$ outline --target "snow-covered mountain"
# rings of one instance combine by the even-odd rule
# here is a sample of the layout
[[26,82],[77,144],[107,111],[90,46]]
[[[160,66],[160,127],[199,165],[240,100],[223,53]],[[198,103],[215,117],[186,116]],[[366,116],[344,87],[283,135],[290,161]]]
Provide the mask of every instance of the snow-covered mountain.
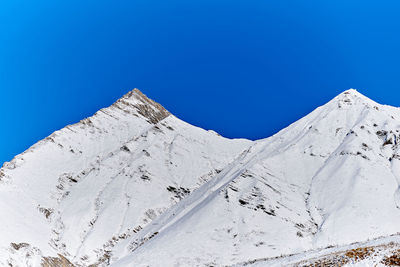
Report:
[[[294,260],[309,255],[322,257],[329,247],[352,249],[348,244],[387,237],[392,242],[399,239],[390,236],[400,232],[400,156],[398,143],[400,136],[400,109],[375,103],[354,90],[348,90],[272,137],[256,141],[223,138],[213,131],[206,131],[183,122],[135,89],[107,108],[101,110],[91,117],[54,133],[4,165],[0,172],[0,264],[6,266],[215,266],[255,264],[261,266],[296,264]],[[279,257],[295,254],[302,257]]]

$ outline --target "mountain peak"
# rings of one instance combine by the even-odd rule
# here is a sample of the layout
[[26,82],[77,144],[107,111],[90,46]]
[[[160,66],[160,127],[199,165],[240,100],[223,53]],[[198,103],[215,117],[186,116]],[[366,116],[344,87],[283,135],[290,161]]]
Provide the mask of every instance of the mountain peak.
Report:
[[358,92],[357,89],[351,88],[343,92],[343,94],[360,94],[360,95],[362,94]]
[[162,120],[171,114],[160,104],[149,98],[138,89],[136,88],[126,94],[115,103],[116,106],[123,109],[120,104],[127,106],[134,106],[139,114],[147,118],[149,122],[155,124]]
[[359,92],[355,89],[351,88],[352,89],[349,89],[345,91],[338,95],[338,97],[342,97],[343,99],[343,97],[352,98],[362,98],[370,100],[369,98]]
[[379,104],[359,92],[355,89],[351,88],[343,92],[336,96],[333,100],[333,102],[337,102],[339,107],[343,106],[344,105],[355,105],[360,104],[370,106],[375,106],[379,105]]

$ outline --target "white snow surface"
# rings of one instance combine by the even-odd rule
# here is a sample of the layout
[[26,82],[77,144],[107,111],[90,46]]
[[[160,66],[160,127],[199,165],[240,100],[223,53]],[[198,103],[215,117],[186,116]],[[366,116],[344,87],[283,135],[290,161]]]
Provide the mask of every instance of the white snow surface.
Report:
[[[186,266],[225,266],[321,249],[331,246],[344,246],[400,232],[400,158],[398,146],[400,135],[400,109],[378,104],[352,89],[345,92],[273,136],[262,140],[228,139],[181,121],[137,90],[130,92],[111,106],[101,110],[91,117],[57,131],[15,158],[0,169],[0,266],[40,266],[43,258],[63,256],[76,266]],[[269,266],[267,261],[261,266]]]
[[[359,242],[341,246],[331,246],[327,248],[307,251],[301,253],[266,259],[259,259],[235,265],[235,267],[245,266],[258,267],[273,267],[286,266],[290,267],[327,266],[357,266],[361,267],[372,266],[376,267],[381,266],[387,266],[390,264],[385,264],[385,259],[393,255],[399,255],[398,252],[400,249],[400,234],[378,238],[364,242]],[[358,252],[366,252],[367,257],[355,257],[346,253]],[[345,259],[343,262],[339,261]]]

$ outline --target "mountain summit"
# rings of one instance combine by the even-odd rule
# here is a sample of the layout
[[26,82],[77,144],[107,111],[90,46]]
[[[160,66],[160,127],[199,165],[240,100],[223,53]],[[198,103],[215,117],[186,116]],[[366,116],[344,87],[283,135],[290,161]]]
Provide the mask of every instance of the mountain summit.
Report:
[[163,107],[158,103],[150,99],[139,90],[135,89],[128,93],[120,99],[113,105],[120,105],[118,104],[127,105],[132,105],[136,108],[138,113],[147,118],[149,123],[155,124],[167,117],[171,114]]
[[[344,92],[298,121],[271,137],[256,141],[241,139],[228,139],[185,123],[135,88],[108,108],[101,110],[91,117],[57,131],[15,158],[0,169],[0,209],[3,215],[0,224],[0,263],[5,266],[215,266],[256,264],[262,266],[298,264],[306,256],[310,258],[356,242],[366,242],[371,239],[388,238],[380,243],[393,242],[393,235],[399,232],[400,210],[400,161],[398,142],[400,135],[400,109],[378,104],[352,89]],[[374,260],[380,262],[385,255],[382,251]],[[296,254],[301,256],[276,257]]]

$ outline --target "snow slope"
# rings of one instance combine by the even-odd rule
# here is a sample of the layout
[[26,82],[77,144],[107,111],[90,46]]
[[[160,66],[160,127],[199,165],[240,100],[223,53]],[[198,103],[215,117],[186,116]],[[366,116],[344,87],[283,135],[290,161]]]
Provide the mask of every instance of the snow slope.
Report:
[[[108,263],[111,252],[116,243],[129,237],[134,237],[151,221],[191,192],[209,180],[234,159],[236,155],[246,149],[250,142],[246,140],[229,140],[185,123],[171,115],[159,105],[149,100],[136,90],[125,96],[110,107],[99,111],[92,117],[58,131],[17,157],[1,169],[0,200],[0,210],[2,215],[0,231],[0,265],[16,262],[21,258],[10,243],[29,245],[30,254],[56,258],[58,253],[63,255],[72,263],[85,266],[96,263]],[[26,265],[36,266],[40,260],[32,258]]]
[[168,266],[217,266],[232,265],[324,248],[330,246],[345,246],[352,243],[399,233],[400,209],[400,160],[398,145],[400,134],[400,109],[378,104],[354,90],[348,90],[272,137],[256,141],[224,138],[212,131],[206,131],[183,122],[135,89],[110,107],[99,111],[92,117],[58,131],[3,166],[0,172],[0,210],[4,216],[0,223],[0,264],[19,266],[59,266],[67,263],[71,266]]
[[357,266],[361,267],[370,266],[398,266],[400,263],[400,235],[397,234],[386,237],[377,238],[369,241],[353,243],[348,245],[340,246],[329,246],[328,248],[315,250],[306,251],[298,254],[284,256],[267,259],[259,259],[235,265],[237,267],[242,266],[261,267],[268,266],[272,267],[285,266],[297,267],[314,266]]

